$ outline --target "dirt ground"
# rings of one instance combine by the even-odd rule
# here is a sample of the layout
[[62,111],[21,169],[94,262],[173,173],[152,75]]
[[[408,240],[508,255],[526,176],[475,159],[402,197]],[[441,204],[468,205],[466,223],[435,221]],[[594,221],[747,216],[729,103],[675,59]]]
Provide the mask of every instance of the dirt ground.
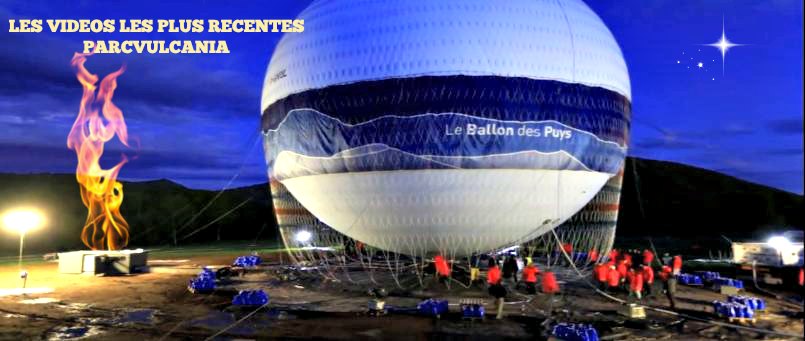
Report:
[[[356,340],[361,339],[545,339],[551,325],[557,322],[585,322],[595,326],[603,340],[796,339],[796,338],[720,326],[647,310],[647,319],[633,321],[618,313],[622,306],[597,294],[583,283],[565,283],[559,296],[514,294],[507,296],[505,320],[463,321],[456,305],[459,300],[472,298],[485,300],[487,311],[492,311],[492,300],[480,286],[464,288],[456,284],[448,291],[438,284],[427,290],[391,291],[386,303],[396,312],[377,317],[368,315],[365,311],[370,298],[362,287],[343,282],[326,281],[313,274],[303,274],[290,279],[279,276],[283,267],[267,265],[224,283],[212,294],[192,294],[187,289],[187,282],[203,265],[230,265],[237,254],[220,253],[211,256],[165,255],[150,260],[152,272],[128,276],[104,277],[58,274],[56,263],[43,263],[25,266],[30,274],[27,288],[53,288],[51,293],[0,296],[0,340],[77,339],[120,340],[204,340],[243,319],[216,338],[221,340],[283,338]],[[794,335],[803,335],[802,305],[766,297],[769,307],[751,327]],[[702,319],[713,319],[710,303],[724,296],[707,289],[681,286],[678,296],[679,312]],[[260,288],[271,296],[271,304],[259,310],[232,307],[231,299],[238,290]],[[409,309],[426,296],[444,298],[451,302],[450,313],[438,319],[414,315]],[[0,266],[0,288],[12,288],[20,283],[16,265]],[[668,301],[660,296],[642,301],[647,305],[666,308]],[[264,255],[267,264],[276,260]]]

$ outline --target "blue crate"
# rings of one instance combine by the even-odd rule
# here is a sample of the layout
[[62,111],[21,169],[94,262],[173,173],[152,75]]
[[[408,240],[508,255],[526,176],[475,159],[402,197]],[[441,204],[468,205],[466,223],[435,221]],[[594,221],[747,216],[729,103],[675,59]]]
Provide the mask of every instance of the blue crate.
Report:
[[215,281],[208,279],[196,278],[189,281],[188,288],[192,293],[205,293],[213,291],[215,288]]
[[268,303],[269,299],[268,295],[262,290],[243,290],[233,297],[232,304],[240,306],[260,306],[264,305]]
[[714,301],[713,305],[716,315],[723,317],[730,318],[753,318],[755,309],[754,309],[747,305],[736,302],[730,302]]
[[197,277],[189,281],[188,288],[191,292],[196,293],[207,293],[213,291],[215,288],[215,272],[210,269],[205,267],[197,276]]
[[764,300],[760,298],[748,296],[736,295],[731,295],[727,297],[729,302],[739,303],[745,305],[754,310],[765,310],[766,304]]
[[567,341],[598,341],[599,339],[598,334],[596,329],[590,325],[569,323],[559,323],[552,328],[552,335],[556,338]]
[[260,264],[261,264],[261,259],[260,257],[255,255],[250,255],[252,256],[241,256],[237,257],[233,264],[233,266],[240,267],[254,267]]
[[199,278],[208,278],[214,280],[216,279],[216,273],[211,269],[207,267],[203,267],[201,272],[196,276]]
[[721,277],[714,280],[714,284],[718,287],[723,286],[729,286],[734,287],[738,289],[743,289],[744,287],[743,281],[735,279]]
[[463,318],[475,318],[480,319],[484,318],[485,314],[485,310],[483,305],[477,304],[466,304],[461,306],[462,314]]
[[680,283],[684,285],[699,286],[703,285],[702,277],[695,275],[683,273],[679,273],[681,274],[677,275],[677,279]]
[[705,280],[705,281],[710,282],[718,278],[722,278],[719,272],[709,271],[698,271],[694,273],[699,276]]
[[427,299],[417,304],[417,309],[418,313],[423,315],[430,316],[437,316],[448,312],[448,300],[441,300]]

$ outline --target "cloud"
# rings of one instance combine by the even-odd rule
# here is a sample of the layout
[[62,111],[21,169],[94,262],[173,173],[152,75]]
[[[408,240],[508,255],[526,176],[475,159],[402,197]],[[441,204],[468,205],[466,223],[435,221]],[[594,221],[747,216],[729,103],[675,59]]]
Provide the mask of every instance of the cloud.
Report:
[[691,141],[680,140],[672,135],[661,137],[657,137],[645,138],[632,142],[634,148],[638,150],[688,150],[702,147],[698,144]]
[[801,117],[799,118],[792,118],[771,120],[766,123],[767,129],[771,132],[776,134],[793,135],[803,135],[803,121]]
[[800,147],[793,147],[787,148],[783,147],[766,149],[761,152],[771,156],[795,157],[803,158],[803,149],[800,145]]
[[641,122],[639,123],[646,127],[651,131],[650,136],[640,135],[635,134],[636,136],[632,142],[632,146],[639,150],[678,150],[711,149],[718,148],[719,142],[725,140],[733,138],[747,136],[757,132],[748,125],[735,122],[708,129],[694,130],[678,130],[665,128]]

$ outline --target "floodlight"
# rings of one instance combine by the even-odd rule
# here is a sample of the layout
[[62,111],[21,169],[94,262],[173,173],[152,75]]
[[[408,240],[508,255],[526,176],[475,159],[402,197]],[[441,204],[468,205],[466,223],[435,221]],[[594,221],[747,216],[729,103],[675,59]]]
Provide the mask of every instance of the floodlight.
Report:
[[772,247],[779,252],[781,252],[783,248],[784,248],[790,245],[791,243],[786,237],[782,236],[772,236],[767,242],[768,245]]
[[312,237],[312,234],[307,231],[303,230],[298,232],[295,235],[295,240],[300,243],[304,243],[308,242]]

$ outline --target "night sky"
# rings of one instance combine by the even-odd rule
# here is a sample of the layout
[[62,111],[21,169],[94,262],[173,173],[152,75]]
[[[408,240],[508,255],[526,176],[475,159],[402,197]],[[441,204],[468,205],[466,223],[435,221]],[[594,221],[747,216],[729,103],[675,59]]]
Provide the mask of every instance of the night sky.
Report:
[[[102,77],[126,62],[127,72],[120,77],[114,101],[124,112],[130,134],[136,137],[137,150],[108,143],[103,166],[112,166],[124,152],[135,157],[120,173],[123,180],[171,179],[189,187],[215,189],[267,182],[259,130],[260,96],[264,73],[279,33],[205,34],[49,33],[8,33],[8,19],[119,19],[142,18],[158,19],[233,18],[292,19],[309,3],[304,0],[232,3],[207,1],[182,5],[142,0],[122,4],[105,1],[56,2],[0,1],[0,45],[0,172],[31,173],[49,172],[70,173],[76,168],[75,152],[66,148],[66,137],[78,111],[81,89],[69,64],[73,53],[82,49],[82,40],[140,40],[227,39],[231,55],[99,55],[90,57],[87,67]],[[792,192],[803,194],[803,66],[803,11],[801,0],[617,0],[586,1],[610,28],[622,48],[631,76],[633,99],[633,127],[630,154],[639,157],[673,161],[709,169]],[[720,50],[706,45],[720,39],[723,21],[728,40],[741,45],[728,50],[723,70]]]

